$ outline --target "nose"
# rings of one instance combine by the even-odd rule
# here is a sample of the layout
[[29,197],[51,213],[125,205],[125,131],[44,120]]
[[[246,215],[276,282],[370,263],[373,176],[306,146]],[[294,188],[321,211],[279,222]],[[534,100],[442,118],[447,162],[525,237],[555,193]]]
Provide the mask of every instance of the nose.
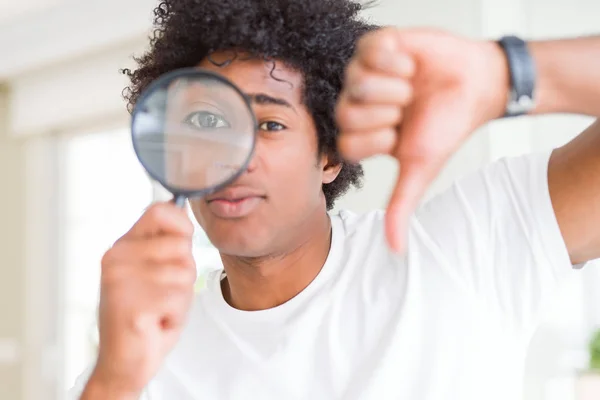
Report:
[[253,153],[246,169],[246,173],[250,173],[254,172],[257,168],[258,167],[261,148],[259,140],[258,142],[257,140],[256,145]]

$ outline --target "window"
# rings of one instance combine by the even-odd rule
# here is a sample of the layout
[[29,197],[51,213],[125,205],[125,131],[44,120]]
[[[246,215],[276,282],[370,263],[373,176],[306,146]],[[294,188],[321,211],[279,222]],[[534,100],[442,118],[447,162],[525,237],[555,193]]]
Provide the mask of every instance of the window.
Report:
[[61,146],[62,150],[64,191],[62,195],[64,207],[62,211],[62,254],[64,270],[64,337],[65,361],[64,382],[70,388],[77,376],[92,363],[95,357],[97,303],[99,295],[100,262],[104,253],[139,217],[152,200],[152,185],[134,155],[128,129],[87,134],[65,138]]

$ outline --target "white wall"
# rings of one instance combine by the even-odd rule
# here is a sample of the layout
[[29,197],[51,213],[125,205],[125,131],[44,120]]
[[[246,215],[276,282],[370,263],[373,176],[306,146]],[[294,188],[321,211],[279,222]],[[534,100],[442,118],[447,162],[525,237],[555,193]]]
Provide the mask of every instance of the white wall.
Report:
[[13,135],[31,135],[72,130],[79,127],[93,126],[113,120],[126,120],[128,116],[124,101],[121,97],[121,92],[127,83],[127,79],[119,71],[121,67],[132,66],[131,55],[142,48],[141,43],[127,43],[96,53],[91,57],[83,57],[70,60],[67,65],[56,64],[42,69],[34,73],[17,76],[11,80],[10,88],[12,93],[11,106],[10,130]]
[[2,198],[0,209],[0,316],[0,383],[0,398],[4,398],[3,393],[20,396],[22,388],[20,382],[22,365],[19,354],[21,347],[20,339],[24,333],[24,302],[14,301],[21,295],[24,284],[24,278],[21,268],[24,263],[24,253],[22,245],[25,234],[22,224],[26,211],[22,201],[25,194],[24,148],[21,144],[10,139],[6,133],[7,96],[5,88],[0,88],[0,182],[2,182]]

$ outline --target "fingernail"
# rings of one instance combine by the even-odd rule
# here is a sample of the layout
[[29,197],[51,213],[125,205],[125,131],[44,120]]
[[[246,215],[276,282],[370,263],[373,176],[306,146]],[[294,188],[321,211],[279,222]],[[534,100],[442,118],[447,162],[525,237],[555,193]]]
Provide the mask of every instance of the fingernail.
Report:
[[401,251],[401,246],[399,241],[397,240],[396,239],[392,245],[392,251],[397,254],[399,254]]
[[396,242],[393,249],[394,253],[401,255],[404,251],[404,246],[402,241],[397,241],[399,242]]

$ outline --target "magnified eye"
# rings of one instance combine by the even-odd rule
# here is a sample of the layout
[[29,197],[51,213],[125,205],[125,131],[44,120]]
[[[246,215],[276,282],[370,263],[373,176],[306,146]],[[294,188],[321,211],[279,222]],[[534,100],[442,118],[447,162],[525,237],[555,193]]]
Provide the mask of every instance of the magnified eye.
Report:
[[231,127],[228,121],[223,117],[217,114],[211,112],[205,111],[199,111],[191,114],[185,118],[184,122],[188,123],[194,127],[202,129],[212,129],[227,128]]

